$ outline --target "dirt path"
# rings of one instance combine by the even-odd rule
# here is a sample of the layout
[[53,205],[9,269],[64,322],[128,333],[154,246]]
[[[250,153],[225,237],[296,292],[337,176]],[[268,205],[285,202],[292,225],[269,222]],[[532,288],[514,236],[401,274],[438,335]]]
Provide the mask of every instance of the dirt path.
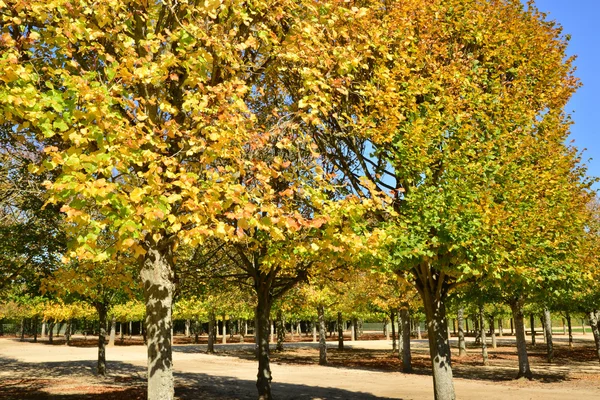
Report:
[[[124,399],[131,400],[144,398],[145,346],[116,346],[107,349],[109,377],[100,379],[94,375],[97,348],[26,343],[0,338],[0,399]],[[311,357],[316,352],[310,343],[291,344],[281,358],[286,364],[278,363],[276,355],[272,366],[273,376],[273,393],[276,399],[313,400],[433,399],[431,378],[424,369],[414,374],[332,366],[324,367],[301,362],[304,353]],[[455,385],[458,399],[567,399],[575,396],[578,400],[600,399],[600,363],[588,360],[544,365],[533,362],[536,375],[543,378],[532,382],[507,380],[506,376],[514,376],[514,367],[503,361],[501,348],[497,354],[497,360],[492,367],[483,367],[466,361],[455,366]],[[256,363],[249,359],[251,345],[231,344],[217,347],[217,351],[226,351],[227,355],[206,355],[202,345],[174,345],[174,361],[177,383],[177,398],[182,399],[255,399]],[[369,348],[369,352],[379,352],[387,357],[389,345],[385,340],[352,343],[356,349]],[[424,341],[414,341],[415,356],[423,355],[426,349]],[[283,356],[294,354],[293,364]],[[332,359],[337,356],[332,349]]]

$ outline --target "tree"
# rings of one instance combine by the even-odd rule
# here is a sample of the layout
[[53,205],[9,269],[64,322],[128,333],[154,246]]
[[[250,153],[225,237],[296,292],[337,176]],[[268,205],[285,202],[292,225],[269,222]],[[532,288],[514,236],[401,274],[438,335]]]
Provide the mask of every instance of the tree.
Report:
[[[562,110],[577,84],[571,73],[571,60],[565,56],[566,41],[557,25],[547,21],[532,5],[524,6],[519,2],[440,1],[365,3],[364,8],[348,10],[342,5],[329,6],[328,14],[337,16],[306,33],[323,45],[317,48],[307,48],[305,57],[297,61],[297,75],[304,79],[307,74],[316,82],[312,90],[293,80],[290,85],[305,106],[313,111],[318,122],[306,128],[359,195],[367,196],[374,192],[360,178],[365,177],[382,192],[390,193],[393,202],[388,213],[379,217],[390,225],[390,237],[398,238],[389,245],[398,269],[409,272],[423,300],[427,322],[436,399],[455,399],[447,338],[445,301],[450,290],[458,284],[487,273],[494,235],[481,235],[482,228],[493,226],[488,213],[502,194],[505,175],[512,178],[522,172],[520,183],[526,177],[540,186],[535,192],[541,197],[555,186],[550,178],[553,168],[537,169],[535,153],[547,140],[558,151],[559,159],[550,156],[544,168],[557,159],[557,173],[564,173],[563,166],[573,167],[574,154],[563,149],[569,123]],[[517,196],[512,204],[517,209],[522,199]]]
[[66,241],[62,226],[62,219],[57,206],[45,205],[48,195],[42,184],[44,180],[52,178],[52,174],[40,175],[31,173],[27,167],[40,162],[42,155],[39,147],[16,134],[9,124],[0,123],[0,290],[12,284],[26,282],[35,292],[39,287],[40,279],[58,265],[65,249]]
[[[285,38],[298,33],[298,21],[305,20],[306,14],[319,15],[315,4],[295,1],[246,3],[126,2],[111,0],[76,3],[64,0],[22,2],[10,0],[3,11],[0,79],[5,83],[0,90],[0,123],[9,125],[21,137],[54,138],[58,144],[46,147],[44,169],[60,171],[60,176],[51,183],[52,201],[62,204],[62,210],[78,234],[77,255],[96,262],[108,260],[120,251],[128,248],[140,257],[140,275],[145,299],[148,348],[148,399],[172,399],[173,393],[171,342],[171,311],[175,282],[174,252],[181,241],[196,245],[213,236],[226,240],[237,235],[232,223],[238,217],[242,226],[249,215],[260,221],[265,212],[273,222],[278,214],[269,202],[245,211],[248,216],[223,217],[252,198],[255,187],[245,184],[249,170],[259,183],[285,170],[285,165],[249,164],[242,157],[249,149],[273,145],[272,121],[256,118],[272,94],[281,93],[281,74],[289,57],[297,57],[298,49]],[[310,114],[295,103],[286,102],[279,114],[271,107],[273,119],[289,127]],[[97,236],[108,226],[115,236],[115,243],[107,248],[96,247]],[[289,216],[266,230],[272,232],[291,220]],[[103,218],[90,218],[92,210]],[[283,93],[278,99],[291,98]]]
[[[81,261],[73,261],[64,264],[43,282],[42,288],[44,292],[48,291],[56,294],[61,298],[75,298],[93,307],[98,315],[99,325],[97,373],[101,375],[106,375],[106,356],[105,341],[107,334],[107,328],[109,312],[114,305],[129,298],[135,297],[137,286],[133,278],[137,265],[132,263],[126,254],[114,259],[101,262]],[[105,235],[99,243],[110,242]],[[58,321],[53,316],[52,321]]]

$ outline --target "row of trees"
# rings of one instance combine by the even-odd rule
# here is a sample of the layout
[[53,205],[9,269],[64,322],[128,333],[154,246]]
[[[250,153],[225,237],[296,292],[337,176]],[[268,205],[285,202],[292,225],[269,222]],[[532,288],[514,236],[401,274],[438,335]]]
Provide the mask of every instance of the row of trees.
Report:
[[100,322],[99,344],[102,350],[109,307],[140,289],[144,297],[148,353],[148,399],[173,399],[172,322],[174,299],[206,295],[223,282],[233,285],[231,296],[241,295],[240,307],[253,303],[258,361],[258,398],[270,400],[269,327],[274,303],[283,303],[298,283],[310,282],[305,298],[316,307],[320,326],[332,293],[362,294],[342,288],[362,283],[361,274],[377,273],[390,285],[395,311],[420,298],[426,319],[436,399],[454,399],[447,315],[449,296],[454,292],[479,305],[505,303],[511,307],[516,327],[520,375],[530,376],[523,326],[523,307],[527,301],[550,309],[566,303],[587,310],[597,337],[598,280],[598,207],[576,149],[565,144],[571,123],[563,108],[578,85],[561,30],[531,5],[516,1],[449,0],[329,2],[259,0],[250,2],[131,1],[9,0],[0,12],[0,124],[2,151],[2,237],[2,286],[26,281],[33,293],[52,292],[61,297],[76,296],[94,307]]

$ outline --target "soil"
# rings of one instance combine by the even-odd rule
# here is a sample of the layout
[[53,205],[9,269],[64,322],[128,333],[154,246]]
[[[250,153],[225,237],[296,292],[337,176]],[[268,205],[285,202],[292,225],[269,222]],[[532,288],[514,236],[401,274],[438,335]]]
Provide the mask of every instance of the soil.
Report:
[[[391,342],[375,332],[366,337],[372,340],[346,341],[344,351],[337,350],[337,341],[328,342],[328,366],[318,366],[318,345],[312,342],[312,335],[288,338],[283,352],[272,351],[273,394],[276,399],[322,400],[433,399],[432,381],[426,340],[412,340],[413,374],[401,374],[401,362],[392,350]],[[140,337],[126,338],[107,348],[108,377],[96,376],[97,339],[89,337],[74,337],[68,347],[61,336],[50,346],[44,338],[35,343],[29,337],[24,343],[15,338],[0,338],[0,399],[59,399],[130,400],[145,399],[146,350]],[[469,337],[467,357],[458,358],[455,353],[452,361],[457,397],[461,399],[562,399],[577,395],[578,399],[600,399],[600,368],[591,335],[577,335],[572,350],[562,335],[555,336],[555,361],[551,364],[546,363],[545,346],[539,338],[537,346],[529,346],[528,352],[535,380],[513,380],[517,372],[517,357],[513,337],[498,338],[498,349],[488,348],[490,365],[483,367],[480,351]],[[239,343],[239,338],[229,338],[228,344],[218,344],[214,355],[206,354],[206,337],[200,337],[200,344],[193,344],[194,339],[176,335],[173,350],[176,384],[176,398],[180,400],[195,399],[227,400],[256,398],[255,380],[257,367],[253,355],[252,337],[245,337],[245,343]],[[456,350],[456,339],[451,339],[451,344]]]

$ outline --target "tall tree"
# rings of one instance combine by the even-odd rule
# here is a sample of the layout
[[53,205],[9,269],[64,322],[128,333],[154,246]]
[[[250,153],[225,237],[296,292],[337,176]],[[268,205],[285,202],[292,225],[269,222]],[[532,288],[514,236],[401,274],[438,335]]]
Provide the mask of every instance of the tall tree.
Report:
[[[281,91],[281,76],[290,57],[300,57],[296,44],[286,41],[289,36],[299,37],[300,21],[309,21],[306,15],[319,16],[319,9],[310,1],[211,2],[207,3],[167,1],[162,2],[39,0],[32,1],[8,0],[2,10],[0,74],[0,120],[21,137],[54,138],[58,144],[46,147],[44,169],[58,169],[60,176],[51,183],[52,201],[63,204],[61,208],[79,235],[73,255],[101,263],[123,249],[134,251],[140,258],[140,275],[145,299],[148,348],[148,399],[173,399],[171,313],[176,275],[174,253],[180,241],[200,244],[210,237],[225,239],[237,236],[233,220],[239,218],[241,229],[249,216],[259,221],[268,214],[270,235],[292,218],[276,222],[278,209],[262,191],[270,178],[285,171],[286,165],[261,163],[255,164],[241,156],[253,149],[272,146],[282,125],[292,129],[296,120],[308,119],[309,113]],[[115,243],[100,249],[96,244],[98,235],[108,226],[115,235]],[[268,104],[273,121],[258,117]],[[250,215],[224,217],[238,207]],[[269,101],[270,97],[289,100],[276,105],[279,111]],[[243,209],[249,199],[255,200],[251,209]],[[90,211],[103,215],[102,219],[91,218]],[[289,148],[290,138],[278,144]]]
[[[495,234],[482,234],[482,228],[493,226],[489,210],[502,200],[505,179],[530,180],[539,186],[535,193],[540,198],[554,189],[552,173],[562,174],[572,168],[576,155],[562,147],[568,133],[568,121],[562,110],[578,83],[572,76],[572,64],[565,54],[567,42],[556,23],[548,22],[531,4],[524,6],[518,1],[497,2],[424,0],[409,2],[367,2],[360,8],[347,9],[344,5],[330,5],[319,29],[307,27],[305,34],[322,45],[315,47],[304,47],[305,57],[295,62],[298,79],[289,83],[305,108],[313,110],[316,122],[304,127],[315,137],[320,149],[343,173],[358,195],[369,196],[377,189],[390,194],[393,202],[389,212],[379,217],[390,225],[390,236],[397,238],[391,245],[398,270],[409,271],[423,300],[427,321],[436,399],[455,399],[446,322],[445,298],[455,285],[488,272]],[[539,149],[558,151],[557,169],[550,165],[556,157],[545,151],[546,162],[537,169]],[[525,191],[517,191],[512,204],[517,209],[522,200],[527,200]],[[302,84],[308,74],[316,84],[308,88]]]

